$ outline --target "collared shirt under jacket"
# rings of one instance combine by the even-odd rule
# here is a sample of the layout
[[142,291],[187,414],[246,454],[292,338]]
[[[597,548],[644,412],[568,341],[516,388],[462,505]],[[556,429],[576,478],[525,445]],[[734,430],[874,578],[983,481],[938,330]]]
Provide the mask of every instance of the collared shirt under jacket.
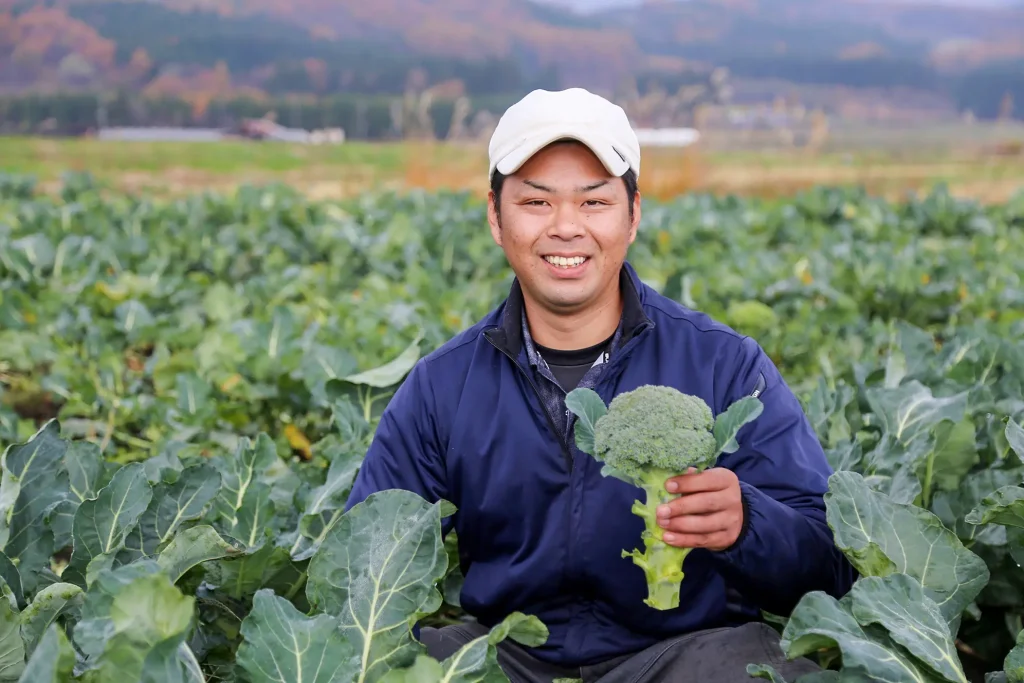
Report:
[[759,609],[787,615],[804,593],[821,589],[837,598],[849,590],[856,573],[834,544],[822,501],[832,469],[799,402],[762,348],[753,340],[667,298],[642,282],[628,263],[622,268],[623,316],[608,359],[584,379],[608,404],[615,395],[646,384],[666,385],[703,398],[717,415],[738,399],[755,394],[765,405],[762,414],[738,433],[739,450],[721,457],[717,465],[733,470],[740,479],[747,521],[735,546],[719,553],[697,548],[685,560],[679,608],[662,612],[644,605],[647,589],[643,572],[621,553],[642,546],[643,521],[631,512],[633,501],[644,494],[634,486],[600,474],[601,464],[575,447],[561,394],[553,391],[524,334],[521,290],[515,281],[508,298],[485,318],[418,362],[386,408],[346,507],[350,507],[377,491],[395,488],[413,491],[433,502],[443,497],[459,508],[447,526],[457,531],[465,581],[460,598],[463,609],[489,627],[514,610],[538,616],[551,631],[547,643],[532,651],[538,658],[574,668],[636,651],[681,633],[760,619]]

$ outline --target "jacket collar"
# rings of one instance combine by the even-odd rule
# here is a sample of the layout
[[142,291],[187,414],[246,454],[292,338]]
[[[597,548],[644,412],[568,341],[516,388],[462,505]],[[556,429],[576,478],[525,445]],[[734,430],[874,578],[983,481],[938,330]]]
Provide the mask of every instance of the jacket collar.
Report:
[[[484,333],[490,341],[513,356],[518,357],[524,345],[523,331],[524,309],[522,287],[517,277],[513,282],[501,312],[498,324],[488,329]],[[617,348],[621,348],[640,332],[653,324],[643,308],[645,289],[634,268],[626,261],[620,271],[620,290],[623,296],[623,311],[620,324],[621,332]]]

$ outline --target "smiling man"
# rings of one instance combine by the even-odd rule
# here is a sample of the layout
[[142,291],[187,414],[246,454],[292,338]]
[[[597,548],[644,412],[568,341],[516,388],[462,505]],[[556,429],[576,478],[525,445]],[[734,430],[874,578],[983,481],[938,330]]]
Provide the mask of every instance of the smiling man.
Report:
[[[457,530],[465,580],[460,603],[473,620],[441,629],[422,629],[421,638],[433,657],[443,659],[515,610],[538,616],[551,632],[546,645],[530,649],[505,640],[499,648],[499,663],[513,683],[572,678],[605,683],[683,682],[720,683],[749,680],[746,664],[770,664],[790,680],[817,667],[807,660],[785,661],[777,633],[760,619],[761,610],[786,615],[805,592],[821,590],[839,598],[852,586],[853,570],[835,546],[825,519],[823,497],[831,470],[807,418],[777,369],[756,342],[662,295],[642,282],[625,259],[641,222],[639,145],[623,109],[580,88],[557,92],[535,91],[507,110],[490,141],[489,230],[517,276],[506,300],[481,321],[420,361],[388,405],[352,492],[349,507],[382,489],[412,490],[431,501],[446,498],[459,508],[445,526]],[[701,474],[680,473],[665,483],[667,490],[684,494],[660,518],[669,544],[696,548],[688,557],[678,608],[661,612],[645,605],[645,574],[621,553],[639,543],[644,523],[630,511],[639,489],[600,473],[601,464],[576,448],[565,394],[578,387],[592,387],[605,401],[644,384],[666,385],[703,398],[717,415],[742,396],[759,396],[765,411],[737,435],[741,448]]]

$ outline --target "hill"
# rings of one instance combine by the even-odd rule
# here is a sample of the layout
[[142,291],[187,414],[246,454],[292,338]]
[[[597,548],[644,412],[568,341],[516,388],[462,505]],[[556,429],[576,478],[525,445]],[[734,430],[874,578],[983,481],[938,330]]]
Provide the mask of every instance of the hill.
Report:
[[946,99],[955,107],[994,117],[1004,107],[1008,92],[1024,103],[1024,6],[977,7],[874,0],[718,0],[662,1],[581,14],[553,4],[519,0],[267,0],[45,0],[0,0],[0,94],[124,89],[153,97],[186,98],[200,114],[212,99],[339,95],[392,97],[431,88],[436,99],[512,97],[533,88],[578,85],[630,97],[658,89],[674,92],[724,66],[740,81],[851,88],[905,89]]

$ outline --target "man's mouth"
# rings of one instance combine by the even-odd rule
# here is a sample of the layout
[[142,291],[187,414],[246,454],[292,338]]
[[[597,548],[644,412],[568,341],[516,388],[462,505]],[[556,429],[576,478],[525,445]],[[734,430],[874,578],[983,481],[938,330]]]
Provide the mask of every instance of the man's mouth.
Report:
[[582,256],[573,256],[569,257],[559,256],[544,256],[543,258],[549,263],[558,268],[571,268],[580,266],[588,260],[588,257]]

